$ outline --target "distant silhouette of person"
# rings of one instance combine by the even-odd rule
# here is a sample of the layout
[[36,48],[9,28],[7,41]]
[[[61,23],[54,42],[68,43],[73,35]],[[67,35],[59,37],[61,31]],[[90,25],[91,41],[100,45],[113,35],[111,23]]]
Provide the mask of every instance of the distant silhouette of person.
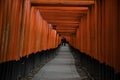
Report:
[[67,39],[63,38],[61,39],[61,43],[64,47],[65,46],[67,41],[65,40]]

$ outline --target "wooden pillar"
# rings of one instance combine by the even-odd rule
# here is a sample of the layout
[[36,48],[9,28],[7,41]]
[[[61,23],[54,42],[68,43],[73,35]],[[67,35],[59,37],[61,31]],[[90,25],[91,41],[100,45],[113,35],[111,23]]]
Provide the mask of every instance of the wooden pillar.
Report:
[[20,45],[21,43],[20,49],[21,47],[20,56],[20,57],[28,55],[28,51],[29,53],[28,49],[29,51],[29,45],[28,47],[29,43],[29,36],[30,32],[29,34],[30,30],[30,26],[29,28],[30,24],[30,11],[31,13],[30,9],[31,11],[30,6],[30,0],[24,0],[24,5],[23,9],[24,7],[23,17],[22,22],[23,20],[21,29],[21,33],[20,37],[21,35],[21,40]]
[[[1,33],[0,38],[1,36],[0,43],[1,43],[0,48],[0,59],[1,61],[0,62],[2,62],[6,61],[6,53],[4,52],[5,50],[5,44],[6,30],[6,25],[7,19],[6,21],[7,15],[7,5],[8,7],[7,3],[9,3],[5,0],[1,0],[0,3],[1,1],[1,8],[3,9],[0,9],[1,15],[1,23],[0,30],[1,28],[0,35]],[[7,32],[8,34],[8,31]],[[7,37],[8,37],[8,36],[7,35]]]
[[[120,15],[119,14],[120,14],[120,7],[119,4],[120,4],[120,0],[117,0],[116,3],[117,4],[117,26],[116,26],[117,27],[115,32],[117,36],[116,37],[117,37],[117,39],[116,38],[117,42],[115,42],[117,44],[113,46],[116,46],[115,48],[117,49],[116,55],[115,56],[116,56],[115,59],[116,59],[116,63],[115,64],[116,64],[115,67],[116,67],[116,71],[120,73],[120,62],[119,61],[120,61]],[[117,32],[117,33],[116,32]],[[116,45],[117,45],[117,46]]]
[[97,18],[96,17],[97,24],[96,22],[97,26],[96,24],[97,28],[97,56],[99,57],[97,57],[100,62],[102,63],[102,4],[101,0],[97,1],[99,0],[96,0],[95,4],[96,2],[96,10],[97,14],[96,12],[97,16],[96,14]]

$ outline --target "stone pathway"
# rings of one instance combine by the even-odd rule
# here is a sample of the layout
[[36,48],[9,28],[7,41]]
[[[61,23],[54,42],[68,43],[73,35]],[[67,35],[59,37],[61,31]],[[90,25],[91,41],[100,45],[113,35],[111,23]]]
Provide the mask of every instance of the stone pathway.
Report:
[[84,77],[79,75],[76,68],[75,63],[74,57],[73,56],[70,50],[68,45],[65,46],[61,46],[58,52],[58,54],[54,59],[49,62],[43,67],[42,67],[38,73],[36,74],[35,75],[32,80],[86,80],[88,79],[84,79],[87,77],[85,75]]

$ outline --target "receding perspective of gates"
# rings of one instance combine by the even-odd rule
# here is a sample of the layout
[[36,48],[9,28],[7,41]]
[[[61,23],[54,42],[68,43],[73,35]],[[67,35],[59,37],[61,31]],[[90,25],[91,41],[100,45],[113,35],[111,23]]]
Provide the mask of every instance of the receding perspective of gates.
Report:
[[[120,0],[0,0],[0,80],[62,80],[116,80],[120,80],[120,22]],[[37,75],[38,75],[42,77],[37,77]],[[51,69],[51,67],[56,69]],[[46,70],[48,69],[48,71],[43,71]],[[45,76],[41,76],[43,74]],[[49,76],[52,75],[52,77]]]

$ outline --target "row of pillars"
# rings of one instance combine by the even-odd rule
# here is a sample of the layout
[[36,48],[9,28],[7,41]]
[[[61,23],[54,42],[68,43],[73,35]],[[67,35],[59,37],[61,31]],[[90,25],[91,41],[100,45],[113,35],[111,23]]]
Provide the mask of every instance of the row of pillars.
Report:
[[40,13],[39,10],[38,10],[31,6],[30,0],[0,0],[0,63],[7,62],[5,61],[19,60],[21,57],[28,56],[32,53],[35,53],[39,51],[47,50],[52,49],[57,47],[58,43],[58,36],[55,30],[53,30],[51,25],[49,24],[42,18]]
[[103,63],[114,68],[117,71],[115,72],[120,72],[120,39],[120,6],[119,7],[120,1],[118,0],[95,0],[95,5],[90,6],[88,11],[87,15],[86,15],[82,17],[79,25],[79,29],[77,31],[75,36],[73,36],[73,41],[72,45],[79,50],[84,53],[85,53],[95,59],[100,61],[100,63]]
[[[0,0],[0,63],[13,60],[18,60],[22,57],[30,55],[31,53],[35,53],[39,51],[45,50],[57,47],[57,46],[60,42],[61,37],[57,34],[55,30],[53,30],[51,25],[46,22],[41,16],[40,11],[31,6],[30,0]],[[103,63],[112,67],[117,71],[115,72],[120,72],[120,62],[119,64],[120,56],[120,28],[120,9],[119,5],[120,1],[118,0],[95,0],[95,5],[93,5],[89,6],[89,9],[87,15],[84,15],[81,19],[79,26],[77,30],[76,35],[70,35],[66,37],[70,44],[79,50],[96,59]]]

